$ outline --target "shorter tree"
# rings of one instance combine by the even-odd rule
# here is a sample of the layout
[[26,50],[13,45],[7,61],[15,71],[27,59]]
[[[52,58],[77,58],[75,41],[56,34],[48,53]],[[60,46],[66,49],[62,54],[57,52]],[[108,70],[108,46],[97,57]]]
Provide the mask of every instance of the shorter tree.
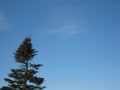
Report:
[[31,61],[36,54],[37,51],[36,50],[32,48],[31,38],[30,37],[26,37],[23,41],[22,43],[16,51],[14,55],[16,62],[20,64],[20,67],[16,69],[11,69],[11,73],[8,74],[9,78],[5,78],[5,81],[9,83],[7,87],[2,87],[1,90],[11,90],[9,89],[14,90],[41,90],[46,87],[41,86],[42,82],[43,84],[44,78],[38,77],[36,75],[38,72],[39,67],[43,66],[40,64],[33,64]]

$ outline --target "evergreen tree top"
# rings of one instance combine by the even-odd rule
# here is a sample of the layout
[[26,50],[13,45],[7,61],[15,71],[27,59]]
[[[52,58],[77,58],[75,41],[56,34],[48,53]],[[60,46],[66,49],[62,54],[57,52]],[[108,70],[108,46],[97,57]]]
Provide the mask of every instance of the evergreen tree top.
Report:
[[23,41],[22,43],[16,51],[15,56],[16,63],[17,62],[22,63],[26,63],[27,61],[32,59],[36,54],[37,51],[33,48],[32,47],[31,38],[30,37],[26,37]]
[[31,39],[30,37],[26,37],[20,45],[14,54],[14,55],[16,62],[20,63],[21,67],[20,67],[16,69],[11,69],[11,73],[8,74],[8,77],[10,78],[4,78],[5,81],[9,83],[8,86],[4,86],[0,89],[3,90],[44,90],[42,89],[46,87],[40,85],[42,84],[44,80],[45,79],[37,76],[36,75],[38,72],[39,67],[43,65],[41,64],[35,64],[29,61],[36,55],[36,51],[37,52],[32,46]]

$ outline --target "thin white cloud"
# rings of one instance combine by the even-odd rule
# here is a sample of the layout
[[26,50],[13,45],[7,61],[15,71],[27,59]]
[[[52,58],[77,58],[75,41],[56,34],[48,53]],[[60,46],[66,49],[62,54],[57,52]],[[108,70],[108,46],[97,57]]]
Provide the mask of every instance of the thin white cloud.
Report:
[[7,18],[4,14],[4,13],[0,11],[0,31],[3,30],[4,30],[8,29],[9,25],[10,25]]
[[80,31],[80,27],[78,25],[74,24],[67,24],[69,25],[64,25],[54,30],[49,31],[48,34],[56,35],[67,36],[73,36],[79,33]]

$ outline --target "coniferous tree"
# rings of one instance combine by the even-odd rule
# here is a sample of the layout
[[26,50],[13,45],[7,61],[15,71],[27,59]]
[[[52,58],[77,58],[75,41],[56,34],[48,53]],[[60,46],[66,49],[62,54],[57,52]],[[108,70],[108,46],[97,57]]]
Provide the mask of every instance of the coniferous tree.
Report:
[[33,57],[35,56],[37,52],[32,46],[31,39],[30,37],[26,37],[23,41],[22,43],[18,48],[14,54],[14,55],[16,62],[20,64],[20,67],[16,69],[11,69],[11,73],[8,74],[9,78],[5,78],[5,81],[9,83],[7,87],[0,88],[2,89],[0,90],[4,90],[6,89],[4,88],[9,88],[5,90],[10,90],[10,89],[15,90],[41,90],[46,87],[41,86],[42,82],[43,84],[44,78],[38,77],[37,78],[36,73],[38,73],[38,70],[40,66],[43,66],[40,64],[33,64],[32,61]]

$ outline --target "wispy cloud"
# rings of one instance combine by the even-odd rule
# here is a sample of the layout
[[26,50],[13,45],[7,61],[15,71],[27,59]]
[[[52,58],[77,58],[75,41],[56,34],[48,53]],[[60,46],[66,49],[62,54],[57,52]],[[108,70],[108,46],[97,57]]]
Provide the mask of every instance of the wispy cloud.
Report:
[[82,31],[80,31],[80,27],[78,25],[74,24],[66,24],[68,25],[64,25],[53,30],[49,31],[48,30],[48,34],[56,35],[65,36],[73,36],[78,34]]
[[10,25],[7,18],[1,10],[0,13],[0,31],[3,30],[4,30],[8,29],[9,25]]

